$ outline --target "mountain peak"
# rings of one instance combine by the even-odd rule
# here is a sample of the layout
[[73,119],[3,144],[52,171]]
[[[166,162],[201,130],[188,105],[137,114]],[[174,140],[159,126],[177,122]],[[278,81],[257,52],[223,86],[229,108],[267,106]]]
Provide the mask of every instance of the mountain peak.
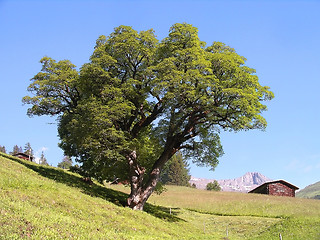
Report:
[[243,182],[244,182],[255,185],[260,185],[266,182],[271,181],[271,179],[270,179],[258,172],[248,172],[240,178],[244,179],[243,180]]

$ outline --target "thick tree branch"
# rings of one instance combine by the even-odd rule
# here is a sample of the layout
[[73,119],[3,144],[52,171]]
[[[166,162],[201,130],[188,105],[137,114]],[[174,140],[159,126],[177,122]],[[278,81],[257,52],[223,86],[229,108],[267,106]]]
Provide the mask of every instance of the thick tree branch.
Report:
[[163,111],[164,107],[161,100],[154,106],[152,113],[147,117],[141,118],[139,122],[135,124],[133,128],[132,129],[131,134],[134,138],[137,137],[138,133],[145,127],[150,125]]

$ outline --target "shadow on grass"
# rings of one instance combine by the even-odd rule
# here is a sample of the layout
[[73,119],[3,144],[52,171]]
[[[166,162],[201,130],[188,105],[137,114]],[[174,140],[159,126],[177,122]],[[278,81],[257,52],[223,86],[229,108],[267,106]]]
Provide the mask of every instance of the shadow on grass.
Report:
[[[113,203],[118,206],[126,206],[128,195],[125,193],[111,189],[109,189],[101,185],[95,183],[91,184],[84,182],[81,176],[75,175],[58,168],[50,167],[39,165],[35,163],[30,162],[8,155],[4,154],[0,154],[2,156],[17,162],[36,172],[42,176],[60,183],[66,184],[66,185],[80,189],[84,193],[93,197],[98,197],[106,200]],[[167,221],[172,222],[185,221],[177,216],[178,212],[178,208],[172,209],[160,206],[156,206],[148,203],[145,203],[144,211],[156,217]]]

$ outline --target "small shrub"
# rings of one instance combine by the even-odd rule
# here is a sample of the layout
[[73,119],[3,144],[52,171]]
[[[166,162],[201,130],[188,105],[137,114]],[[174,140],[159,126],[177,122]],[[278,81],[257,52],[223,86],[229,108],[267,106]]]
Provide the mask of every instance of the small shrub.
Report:
[[215,179],[214,182],[211,182],[207,184],[206,189],[206,190],[213,191],[221,191],[221,188],[219,184]]

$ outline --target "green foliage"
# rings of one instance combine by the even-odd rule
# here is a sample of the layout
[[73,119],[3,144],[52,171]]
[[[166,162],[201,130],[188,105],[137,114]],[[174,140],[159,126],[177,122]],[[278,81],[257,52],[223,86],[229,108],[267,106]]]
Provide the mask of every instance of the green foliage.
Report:
[[166,189],[165,187],[161,181],[160,181],[158,182],[157,183],[157,184],[155,188],[154,192],[159,195],[167,191],[167,187]]
[[183,186],[190,186],[189,181],[191,176],[189,174],[189,170],[187,161],[185,160],[180,152],[178,152],[167,162],[161,174],[161,182],[164,184],[174,185]]
[[[118,26],[108,37],[104,36],[99,37],[89,63],[84,64],[79,71],[67,60],[57,62],[49,57],[41,58],[42,70],[34,76],[28,90],[35,95],[23,97],[23,102],[32,105],[28,110],[28,115],[58,115],[58,130],[61,141],[60,146],[68,156],[73,157],[82,164],[81,168],[91,176],[99,180],[111,180],[118,176],[123,180],[139,179],[140,188],[154,190],[162,169],[167,161],[178,151],[198,165],[214,168],[218,165],[218,159],[223,153],[219,135],[220,130],[236,131],[254,129],[265,129],[266,121],[260,114],[268,108],[261,103],[274,97],[268,87],[260,85],[255,70],[245,66],[245,58],[237,54],[235,50],[222,43],[216,42],[209,46],[198,38],[198,29],[188,23],[173,24],[168,36],[159,43],[152,30],[138,32],[127,26]],[[130,161],[130,156],[134,156],[134,161]]]
[[58,163],[57,167],[64,169],[70,169],[70,168],[72,165],[72,159],[70,157],[66,156],[62,159],[62,161]]
[[213,191],[221,191],[221,188],[219,184],[215,179],[214,181],[207,184],[206,186],[206,190]]
[[76,104],[79,94],[75,88],[75,84],[78,78],[77,70],[75,70],[75,65],[72,64],[67,60],[57,62],[49,57],[44,57],[39,61],[42,65],[41,71],[32,78],[32,82],[29,86],[27,90],[33,93],[35,97],[24,96],[23,102],[33,105],[28,111],[28,116],[39,115],[56,115],[68,111],[72,111],[72,109]]
[[33,158],[34,157],[33,150],[30,143],[28,143],[30,142],[26,143],[24,149],[24,153],[28,155]]

